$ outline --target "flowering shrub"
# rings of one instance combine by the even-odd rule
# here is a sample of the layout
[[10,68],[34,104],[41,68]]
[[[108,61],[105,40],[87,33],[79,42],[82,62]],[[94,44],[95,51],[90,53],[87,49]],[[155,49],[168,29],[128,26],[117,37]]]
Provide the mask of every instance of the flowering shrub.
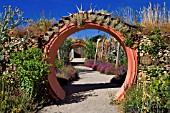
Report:
[[98,62],[97,65],[97,71],[100,71],[101,67],[105,64],[102,62]]
[[114,70],[114,75],[118,75],[117,76],[121,75],[121,72],[118,68]]
[[124,65],[122,65],[117,68],[115,68],[115,65],[111,63],[107,63],[100,61],[96,61],[96,64],[93,64],[94,60],[88,60],[87,62],[86,60],[85,66],[90,67],[95,71],[97,70],[98,71],[101,73],[103,73],[109,75],[115,75],[111,80],[110,82],[113,83],[118,84],[116,85],[121,86],[123,83],[126,77],[127,69],[128,68]]
[[[96,61],[96,64],[94,64],[94,60],[89,60],[87,61],[86,61],[84,65],[88,67],[90,67],[95,71],[100,71],[98,72],[103,73],[109,75],[126,76],[125,75],[127,71],[127,67],[124,65],[122,65],[116,69],[115,68],[114,69],[115,65],[111,63],[107,63],[100,61]],[[121,76],[120,78],[122,78]]]
[[98,66],[97,64],[93,64],[92,67],[93,70],[96,71]]
[[70,81],[76,80],[77,79],[76,75],[76,71],[71,65],[67,65],[69,66],[63,67],[63,69],[62,69],[67,76],[68,76]]
[[100,71],[99,67],[104,63],[100,61],[96,61],[96,62],[97,63],[92,65],[92,69],[95,71]]
[[101,64],[100,73],[105,73],[105,69],[110,65],[106,63],[102,63],[104,64],[102,66]]
[[98,64],[97,68],[97,72],[98,70],[99,72],[102,65],[102,63],[100,64]]
[[105,74],[109,75],[113,75],[114,73],[114,65],[112,64],[108,66],[105,68]]
[[93,63],[94,65],[94,60],[92,59],[88,60],[84,63],[84,66],[91,67],[92,67]]
[[57,70],[56,75],[58,80],[60,84],[60,85],[64,85],[68,84],[68,83],[78,79],[78,75],[76,71],[71,65],[66,65],[68,66],[63,66],[62,68]]

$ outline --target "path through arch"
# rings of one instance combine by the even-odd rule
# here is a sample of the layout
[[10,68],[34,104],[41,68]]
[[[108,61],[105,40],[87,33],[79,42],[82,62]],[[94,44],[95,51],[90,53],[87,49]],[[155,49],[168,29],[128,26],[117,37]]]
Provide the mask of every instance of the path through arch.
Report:
[[113,95],[118,91],[119,87],[114,87],[116,86],[112,83],[110,83],[110,78],[111,80],[112,76],[103,74],[97,71],[93,71],[92,68],[87,67],[83,66],[76,66],[73,68],[76,68],[78,70],[80,79],[77,81],[75,81],[71,84],[70,84],[63,86],[63,88],[67,93],[67,95],[65,99],[56,101],[55,103],[49,106],[46,106],[39,111],[38,113],[84,113],[120,113],[121,111],[117,105],[112,105],[110,104],[111,100],[114,96]]
[[[51,72],[48,76],[48,80],[50,85],[50,87],[54,95],[55,96],[61,99],[64,99],[66,95],[65,91],[63,89],[59,84],[56,77],[55,66],[55,62],[57,51],[62,44],[66,39],[66,38],[72,34],[81,30],[88,29],[94,29],[103,31],[109,34],[119,41],[119,42],[124,49],[127,55],[128,61],[128,69],[127,73],[126,78],[122,86],[116,94],[116,99],[118,100],[122,99],[124,95],[127,88],[134,82],[135,82],[137,73],[137,51],[126,46],[123,41],[124,41],[125,37],[117,30],[129,30],[131,26],[130,26],[123,22],[118,18],[112,18],[108,15],[97,13],[98,14],[82,12],[84,13],[79,13],[68,16],[70,17],[65,17],[60,20],[58,24],[56,24],[51,28],[49,30],[42,39],[46,41],[45,48],[44,46],[44,51],[47,53],[46,56],[49,57],[49,63],[53,65],[50,68]],[[102,22],[98,21],[102,16],[103,18]],[[94,18],[90,17],[94,15]],[[82,16],[83,18],[82,20],[81,18]],[[77,20],[81,19],[81,21]]]

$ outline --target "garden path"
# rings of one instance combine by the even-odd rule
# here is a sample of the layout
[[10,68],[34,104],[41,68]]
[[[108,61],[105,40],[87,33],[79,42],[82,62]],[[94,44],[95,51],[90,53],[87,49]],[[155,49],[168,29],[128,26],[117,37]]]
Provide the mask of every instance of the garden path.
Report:
[[67,97],[63,100],[57,101],[55,104],[45,107],[37,113],[121,113],[119,107],[115,105],[111,105],[109,104],[111,101],[110,95],[114,95],[117,91],[120,88],[117,88],[113,85],[115,84],[110,84],[110,81],[113,76],[102,74],[96,71],[92,71],[91,68],[89,68],[82,66],[76,66],[74,67],[78,70],[80,79],[77,81],[76,81],[69,85],[63,87],[64,89],[67,93]]

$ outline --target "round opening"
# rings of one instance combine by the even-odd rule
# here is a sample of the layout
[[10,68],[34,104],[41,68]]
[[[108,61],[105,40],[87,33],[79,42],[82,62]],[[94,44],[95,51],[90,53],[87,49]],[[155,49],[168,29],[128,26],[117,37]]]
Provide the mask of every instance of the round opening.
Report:
[[[49,42],[50,43],[47,43],[44,49],[44,50],[47,54],[47,57],[49,57],[49,63],[53,64],[52,65],[50,69],[51,69],[51,73],[48,75],[48,79],[50,84],[50,86],[54,95],[61,99],[64,99],[66,94],[58,82],[56,76],[55,66],[55,62],[57,51],[65,40],[68,37],[72,34],[81,30],[88,29],[94,29],[103,31],[109,34],[115,38],[120,44],[124,49],[126,53],[128,61],[128,68],[126,78],[123,84],[119,90],[116,94],[116,98],[117,100],[122,99],[124,95],[127,88],[135,81],[135,77],[137,72],[137,51],[130,48],[125,45],[123,41],[124,39],[123,35],[119,32],[114,30],[113,28],[104,26],[105,25],[100,25],[94,22],[94,23],[86,21],[82,27],[79,27],[71,23],[68,25],[61,28],[58,35],[57,34],[53,36]],[[68,26],[70,27],[67,27]]]

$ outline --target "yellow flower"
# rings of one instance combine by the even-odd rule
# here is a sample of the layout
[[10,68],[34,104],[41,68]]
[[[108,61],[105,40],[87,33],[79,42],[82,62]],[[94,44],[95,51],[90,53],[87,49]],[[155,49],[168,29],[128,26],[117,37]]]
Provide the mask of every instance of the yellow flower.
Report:
[[138,47],[138,44],[134,43],[136,44],[133,44],[132,48],[135,49]]

